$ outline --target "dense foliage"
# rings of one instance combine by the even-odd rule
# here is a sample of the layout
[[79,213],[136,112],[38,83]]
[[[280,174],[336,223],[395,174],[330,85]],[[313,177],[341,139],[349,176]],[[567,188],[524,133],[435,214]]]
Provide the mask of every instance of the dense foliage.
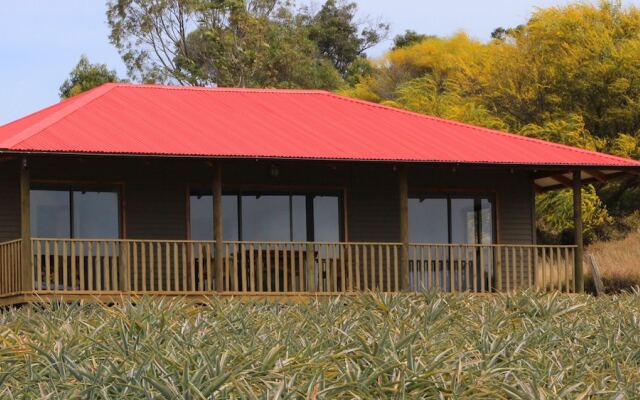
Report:
[[117,82],[119,79],[115,70],[111,70],[104,64],[91,64],[87,57],[83,55],[76,66],[72,70],[68,79],[64,81],[59,90],[59,95],[62,100],[76,95],[108,82]]
[[[527,22],[515,28],[497,28],[488,44],[478,41],[462,33],[447,38],[435,37],[418,38],[411,32],[399,38],[397,48],[386,54],[374,67],[371,74],[343,92],[349,95],[419,112],[594,150],[607,152],[626,157],[640,158],[640,10],[635,7],[624,7],[618,2],[602,2],[596,6],[587,2],[536,10]],[[607,213],[613,214],[619,226],[625,216],[640,208],[640,179],[629,177],[614,184],[597,186],[597,195],[590,188],[586,193],[586,228],[589,238],[594,231],[606,236],[605,228],[610,222]],[[559,208],[550,205],[571,200],[567,193],[558,192],[538,198],[540,213],[539,227],[556,240],[566,234],[571,215],[566,212],[567,204]],[[597,196],[604,200],[604,209]]]
[[131,79],[149,82],[176,82],[180,84],[255,87],[291,87],[335,89],[369,66],[365,61],[365,50],[382,40],[389,29],[385,23],[359,23],[356,19],[356,3],[327,0],[317,12],[307,7],[300,8],[291,0],[108,0],[107,15],[111,31],[110,39],[121,53]]
[[640,390],[640,296],[631,294],[603,298],[532,294],[502,295],[477,297],[465,294],[428,293],[413,295],[367,295],[299,304],[215,300],[197,307],[183,301],[144,299],[136,304],[108,307],[95,304],[34,306],[5,310],[0,314],[0,398],[161,398],[172,399],[241,398],[484,398],[489,399],[540,398],[634,398]]

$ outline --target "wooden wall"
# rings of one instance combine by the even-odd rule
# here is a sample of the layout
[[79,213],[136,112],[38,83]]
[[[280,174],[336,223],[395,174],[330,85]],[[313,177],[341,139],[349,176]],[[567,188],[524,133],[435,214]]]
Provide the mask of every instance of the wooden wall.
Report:
[[[134,239],[187,239],[188,185],[210,185],[213,169],[210,162],[193,159],[171,159],[126,157],[117,160],[109,157],[67,157],[35,156],[29,159],[32,181],[111,183],[121,185],[123,192],[124,236]],[[249,187],[293,188],[297,186],[341,190],[345,192],[347,236],[349,241],[393,242],[399,240],[399,214],[397,174],[392,165],[376,163],[318,162],[283,161],[227,160],[223,167],[223,183],[225,188]],[[451,168],[423,166],[412,166],[409,172],[409,190],[446,190],[494,193],[497,199],[497,206],[499,239],[502,243],[529,244],[534,242],[531,181],[528,172],[477,168],[457,168],[454,173]],[[0,239],[13,239],[19,235],[18,165],[14,162],[4,162],[0,167]],[[271,165],[277,166],[278,177],[270,175]]]
[[0,243],[6,241],[20,238],[20,202],[19,179],[19,166],[17,160],[4,161],[0,160]]

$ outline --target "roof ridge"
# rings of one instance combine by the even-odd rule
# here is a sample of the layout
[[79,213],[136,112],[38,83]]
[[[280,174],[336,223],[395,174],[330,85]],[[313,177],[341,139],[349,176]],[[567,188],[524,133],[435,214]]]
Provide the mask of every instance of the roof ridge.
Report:
[[173,85],[151,84],[119,83],[108,83],[107,85],[118,87],[144,89],[172,90],[181,91],[199,91],[222,92],[253,93],[274,93],[297,94],[323,94],[330,93],[329,91],[320,89],[291,89],[269,88],[252,88],[230,87],[219,87],[197,86],[183,86]]
[[325,91],[324,93],[344,101],[349,101],[376,108],[380,108],[391,111],[409,115],[416,117],[476,130],[487,133],[525,141],[532,142],[585,154],[595,155],[619,161],[622,160],[628,162],[629,159],[597,151],[589,150],[550,141],[530,137],[514,133],[501,131],[443,118],[411,111],[355,98],[331,92]]
[[[75,98],[71,98],[53,105],[47,108],[58,106],[62,108],[35,124],[0,142],[0,148],[10,148],[38,134],[47,128],[54,124],[113,89],[117,85],[111,84],[104,84],[79,95]],[[44,110],[41,110],[33,114],[36,114]]]

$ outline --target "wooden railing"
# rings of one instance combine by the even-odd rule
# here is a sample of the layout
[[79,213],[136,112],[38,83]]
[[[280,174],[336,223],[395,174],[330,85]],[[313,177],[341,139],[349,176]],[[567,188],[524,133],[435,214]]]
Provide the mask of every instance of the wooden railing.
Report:
[[[34,288],[37,292],[114,293],[200,294],[213,292],[217,289],[215,241],[32,239]],[[367,290],[393,292],[402,290],[401,243],[242,242],[225,241],[222,246],[222,292],[233,294],[256,294],[337,293]],[[534,287],[544,290],[573,291],[574,246],[475,245],[409,244],[408,289],[415,291],[436,288],[446,291],[494,292]]]
[[21,240],[15,240],[10,242],[0,243],[0,297],[10,296],[18,293],[22,291],[21,261],[22,259],[21,254],[22,250],[21,246],[22,242]]
[[575,246],[519,245],[486,245],[464,244],[449,245],[433,244],[409,244],[409,284],[411,290],[420,290],[435,288],[446,291],[468,291],[482,293],[500,291],[509,291],[534,287],[540,290],[554,290],[573,292],[575,264]]

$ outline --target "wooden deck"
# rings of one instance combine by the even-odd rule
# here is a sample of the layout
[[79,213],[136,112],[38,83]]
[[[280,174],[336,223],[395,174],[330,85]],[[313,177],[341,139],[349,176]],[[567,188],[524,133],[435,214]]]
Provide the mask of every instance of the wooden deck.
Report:
[[[89,240],[33,238],[25,245],[24,241],[18,240],[0,244],[0,304],[58,300],[67,301],[87,299],[111,302],[126,296],[158,295],[198,297],[214,295],[250,297],[285,297],[328,296],[366,291],[397,292],[433,289],[479,293],[519,290],[534,287],[541,290],[574,291],[575,246],[409,244],[406,249],[407,260],[403,263],[403,243],[383,243],[251,242],[226,241],[219,244],[220,259],[216,258],[216,242],[183,240]],[[28,273],[24,274],[22,253],[25,248],[31,249]]]

